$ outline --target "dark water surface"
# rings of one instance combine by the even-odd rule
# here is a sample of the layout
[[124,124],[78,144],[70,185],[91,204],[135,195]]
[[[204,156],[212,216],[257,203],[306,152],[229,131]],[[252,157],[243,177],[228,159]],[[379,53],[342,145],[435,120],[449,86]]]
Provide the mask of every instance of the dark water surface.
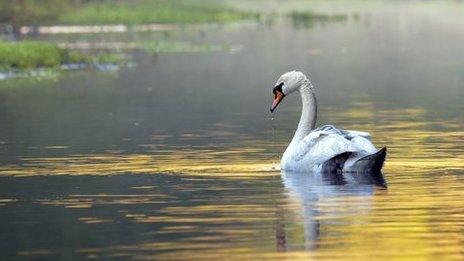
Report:
[[[4,258],[85,258],[130,257],[136,259],[262,258],[388,259],[399,258],[463,260],[464,256],[464,53],[464,22],[459,3],[400,3],[397,9],[378,7],[352,11],[344,21],[303,26],[284,19],[266,24],[204,28],[163,33],[85,36],[90,41],[141,41],[160,40],[236,46],[235,51],[193,52],[160,54],[133,52],[135,65],[115,73],[75,72],[41,80],[21,79],[0,82],[0,250]],[[296,127],[300,106],[298,97],[287,97],[272,120],[269,114],[270,90],[279,75],[292,68],[307,72],[316,87],[319,106],[318,125],[333,124],[339,127],[371,132],[376,146],[388,146],[389,152],[385,168],[388,189],[367,185],[332,186],[314,181],[311,175],[280,174],[278,161]],[[47,37],[54,41],[75,41],[83,35]]]

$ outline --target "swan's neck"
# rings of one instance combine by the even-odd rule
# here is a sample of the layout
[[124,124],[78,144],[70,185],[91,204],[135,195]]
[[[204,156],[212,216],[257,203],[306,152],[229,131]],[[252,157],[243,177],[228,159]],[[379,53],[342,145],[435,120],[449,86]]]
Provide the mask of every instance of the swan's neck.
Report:
[[313,88],[309,81],[303,84],[300,88],[300,92],[302,103],[302,110],[300,119],[298,127],[290,144],[287,150],[296,145],[303,139],[308,135],[315,126],[317,114],[317,104],[316,99]]

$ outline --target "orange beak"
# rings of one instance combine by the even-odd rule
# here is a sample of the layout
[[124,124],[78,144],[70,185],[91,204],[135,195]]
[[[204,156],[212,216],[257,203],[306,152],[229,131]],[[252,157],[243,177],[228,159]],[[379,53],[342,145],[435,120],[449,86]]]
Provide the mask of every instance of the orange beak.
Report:
[[282,100],[283,99],[285,95],[280,91],[278,90],[274,90],[274,94],[275,96],[272,104],[270,109],[271,113],[273,112]]

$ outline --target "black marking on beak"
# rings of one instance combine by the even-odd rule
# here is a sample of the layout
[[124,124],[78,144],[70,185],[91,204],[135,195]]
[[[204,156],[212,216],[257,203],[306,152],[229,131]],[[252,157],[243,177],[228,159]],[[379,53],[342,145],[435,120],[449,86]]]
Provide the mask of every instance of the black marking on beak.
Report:
[[285,95],[282,90],[283,82],[273,88],[274,99],[270,109],[271,113],[273,112],[285,96]]
[[278,91],[283,94],[282,88],[284,83],[283,82],[278,85],[274,87],[272,91],[275,96],[276,92],[277,91]]

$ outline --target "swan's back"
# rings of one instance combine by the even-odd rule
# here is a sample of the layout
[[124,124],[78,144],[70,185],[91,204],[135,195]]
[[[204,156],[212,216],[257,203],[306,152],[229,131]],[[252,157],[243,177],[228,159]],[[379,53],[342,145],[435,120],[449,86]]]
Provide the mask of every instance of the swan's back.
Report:
[[324,163],[336,156],[345,152],[349,152],[353,153],[351,158],[346,160],[347,166],[353,164],[357,160],[365,156],[376,153],[376,149],[370,140],[370,135],[365,132],[341,130],[331,125],[325,125],[310,132],[299,144],[289,147],[283,156],[281,164],[283,169],[293,171],[303,172],[310,171],[318,171]]

